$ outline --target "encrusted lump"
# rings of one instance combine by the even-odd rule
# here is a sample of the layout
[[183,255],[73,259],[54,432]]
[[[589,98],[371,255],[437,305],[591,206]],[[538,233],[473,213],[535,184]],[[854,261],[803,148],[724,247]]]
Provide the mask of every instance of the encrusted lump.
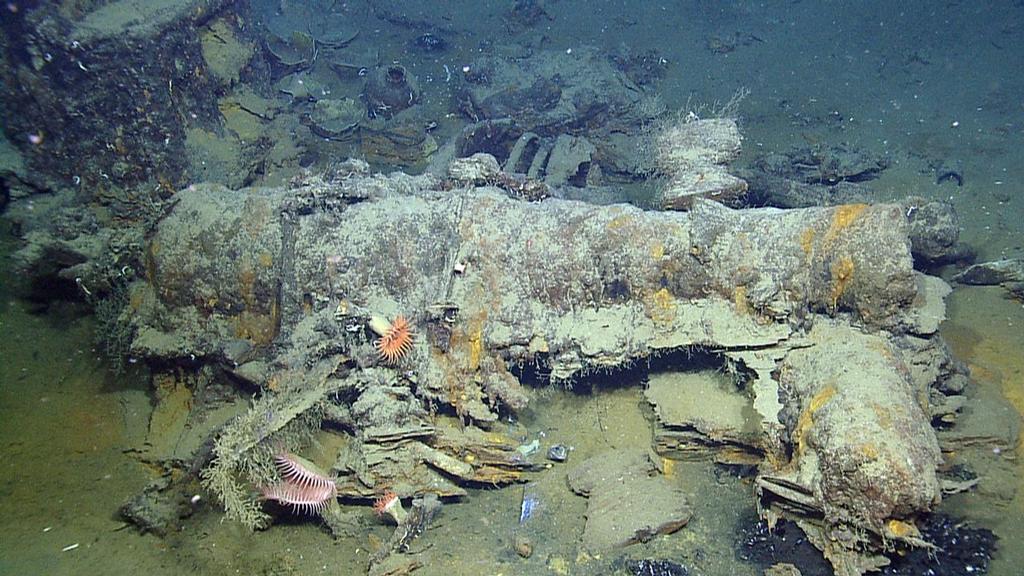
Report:
[[[930,508],[938,496],[934,479],[939,458],[927,411],[918,403],[941,371],[903,372],[896,340],[910,337],[928,349],[939,318],[945,293],[936,280],[914,272],[902,206],[851,205],[793,210],[737,210],[699,199],[689,212],[651,212],[624,205],[600,206],[559,199],[526,202],[489,187],[444,188],[431,178],[353,173],[342,180],[323,179],[254,192],[196,187],[180,192],[178,202],[156,229],[149,252],[154,273],[146,279],[153,305],[139,309],[137,343],[174,341],[177,349],[227,350],[244,336],[231,330],[243,310],[278,310],[272,342],[251,341],[238,371],[259,379],[271,402],[289,402],[290,394],[306,400],[288,415],[319,414],[351,438],[335,463],[340,493],[369,499],[383,486],[409,496],[432,485],[442,495],[462,494],[463,484],[519,482],[531,468],[515,451],[516,443],[493,432],[496,421],[535,402],[532,390],[519,381],[527,366],[542,367],[552,381],[570,384],[597,370],[613,369],[679,350],[712,350],[750,374],[748,390],[761,430],[751,453],[764,455],[761,485],[766,508],[776,514],[824,514],[826,527],[876,530]],[[415,338],[392,362],[383,362],[374,348],[370,318],[392,319],[405,317]],[[240,470],[275,433],[238,446],[228,443],[210,470]],[[239,282],[238,265],[271,247],[270,263],[252,283]],[[314,379],[321,388],[290,388],[272,374],[308,375],[326,365],[331,371]],[[280,236],[266,243],[242,242],[217,230],[245,230]],[[208,307],[202,295],[216,285],[220,306]],[[195,261],[189,267],[174,267],[186,250]],[[236,203],[253,208],[200,213]],[[230,498],[232,484],[210,485]],[[243,418],[221,436],[232,439]],[[249,362],[261,362],[261,371],[245,370]],[[729,442],[749,442],[747,433]]]
[[819,322],[807,335],[809,346],[790,352],[779,366],[779,385],[787,391],[788,427],[793,450],[791,461],[779,469],[778,475],[808,489],[827,516],[880,532],[888,519],[909,517],[931,508],[940,501],[940,487],[936,472],[942,458],[926,407],[913,380],[899,368],[900,361],[892,342],[883,335],[867,334],[833,322]]
[[[524,397],[501,383],[501,367],[539,360],[549,365],[555,378],[567,380],[591,370],[622,365],[658,351],[690,346],[738,346],[776,343],[788,333],[787,319],[796,321],[808,311],[855,314],[864,324],[885,327],[902,322],[917,291],[901,212],[896,207],[847,206],[788,211],[768,209],[736,211],[705,201],[686,214],[649,212],[623,205],[601,207],[569,201],[520,202],[487,189],[431,190],[431,180],[356,174],[342,183],[319,182],[317,204],[304,203],[309,186],[234,192],[215,187],[193,187],[179,193],[175,208],[160,223],[148,246],[149,287],[156,300],[138,319],[140,353],[165,353],[152,343],[175,342],[175,350],[223,348],[226,340],[244,340],[258,348],[271,342],[315,342],[323,355],[334,349],[354,357],[369,338],[352,313],[341,324],[330,316],[342,300],[367,317],[407,315],[420,334],[401,370],[419,373],[429,401],[458,405],[485,401],[478,414],[520,406]],[[439,331],[428,311],[437,302],[452,303],[454,312]],[[256,318],[266,318],[266,332],[244,328]],[[362,187],[370,201],[344,201]],[[222,209],[233,204],[249,207],[239,211]],[[221,233],[239,229],[241,236]]]

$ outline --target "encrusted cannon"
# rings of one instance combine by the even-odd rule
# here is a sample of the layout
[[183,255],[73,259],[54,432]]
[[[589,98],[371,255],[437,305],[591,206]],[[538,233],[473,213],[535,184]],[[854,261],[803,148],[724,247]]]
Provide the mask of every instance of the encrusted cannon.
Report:
[[[285,188],[233,191],[207,184],[182,191],[149,240],[145,280],[133,287],[136,354],[165,358],[202,354],[266,390],[264,398],[220,437],[206,478],[234,515],[255,524],[259,514],[237,486],[237,471],[256,471],[270,441],[294,441],[294,421],[313,413],[305,426],[317,426],[323,418],[339,423],[358,439],[335,462],[341,492],[368,497],[383,483],[413,494],[444,477],[442,493],[459,493],[457,482],[510,482],[523,477],[515,446],[491,434],[453,436],[454,420],[428,425],[437,410],[456,416],[469,431],[490,427],[502,412],[520,410],[532,397],[520,381],[523,365],[543,365],[554,381],[570,382],[677,350],[697,350],[716,354],[742,376],[735,406],[757,415],[754,433],[732,435],[719,426],[662,437],[677,450],[694,441],[713,448],[715,434],[760,461],[762,502],[775,514],[799,517],[831,536],[842,530],[868,534],[845,550],[816,539],[839,567],[866,544],[899,537],[913,545],[912,518],[936,504],[939,456],[925,398],[940,372],[906,370],[925,351],[942,347],[934,339],[948,286],[913,270],[906,214],[898,205],[847,205],[827,208],[736,210],[698,199],[689,212],[649,212],[626,205],[600,206],[554,199],[531,203],[494,189],[397,174],[387,177],[348,170],[341,177],[315,176]],[[390,320],[416,335],[390,354],[382,351]],[[688,384],[668,384],[668,392],[649,398],[656,404],[689,391]],[[664,405],[659,415],[680,414],[686,414]],[[666,431],[679,430],[678,423],[662,421]]]

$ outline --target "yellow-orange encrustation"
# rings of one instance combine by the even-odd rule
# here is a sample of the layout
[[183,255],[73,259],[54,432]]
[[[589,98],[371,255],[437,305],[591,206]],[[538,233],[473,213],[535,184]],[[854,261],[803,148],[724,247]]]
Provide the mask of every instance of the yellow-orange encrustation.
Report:
[[412,348],[413,338],[412,326],[405,317],[400,315],[380,334],[380,338],[373,343],[381,359],[390,364],[395,364]]

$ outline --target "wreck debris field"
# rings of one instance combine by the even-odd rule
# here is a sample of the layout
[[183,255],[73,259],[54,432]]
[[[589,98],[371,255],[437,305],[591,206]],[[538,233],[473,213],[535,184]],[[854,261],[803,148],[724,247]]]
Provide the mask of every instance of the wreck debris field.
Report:
[[1018,2],[932,3],[639,2],[312,0],[9,0],[0,10],[0,327],[0,487],[0,573],[76,574],[663,575],[1017,575],[1024,558],[1024,488],[1020,431],[1024,406],[1024,139],[1019,97],[1024,90],[1024,8]]

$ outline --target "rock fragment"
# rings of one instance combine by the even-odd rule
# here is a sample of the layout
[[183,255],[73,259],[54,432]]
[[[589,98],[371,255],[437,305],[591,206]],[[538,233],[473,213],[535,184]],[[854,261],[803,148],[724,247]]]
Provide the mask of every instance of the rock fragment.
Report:
[[648,540],[659,534],[669,534],[682,528],[693,515],[684,492],[659,475],[652,475],[654,468],[645,451],[626,451],[607,452],[588,459],[569,474],[570,487],[577,493],[588,497],[587,518],[583,536],[584,547],[593,552],[612,549]]

